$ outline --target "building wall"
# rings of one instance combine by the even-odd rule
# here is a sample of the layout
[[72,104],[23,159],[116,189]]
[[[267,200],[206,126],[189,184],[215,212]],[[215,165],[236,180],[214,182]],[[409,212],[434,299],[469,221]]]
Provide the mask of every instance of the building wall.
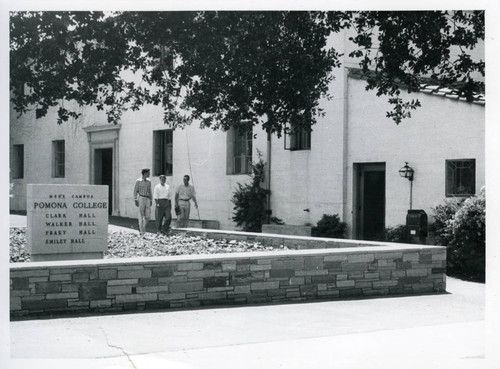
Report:
[[[24,144],[24,179],[9,179],[13,187],[11,191],[10,210],[26,210],[26,184],[89,184],[89,153],[87,135],[82,128],[93,124],[106,118],[91,109],[79,109],[85,113],[79,120],[71,120],[60,125],[57,124],[56,109],[51,109],[46,117],[35,119],[35,113],[31,112],[19,117],[16,112],[11,109],[10,114],[10,166],[13,167],[13,145]],[[66,162],[64,178],[52,178],[52,140],[65,140],[65,158]]]
[[[281,219],[287,224],[300,225],[315,224],[325,214],[342,214],[344,205],[343,198],[344,141],[345,125],[345,103],[346,71],[344,67],[333,69],[334,80],[330,83],[329,92],[331,99],[322,99],[319,106],[324,110],[324,116],[317,117],[317,123],[312,127],[311,140],[311,149],[294,151],[284,150],[284,138],[273,137],[272,155],[271,194],[271,204],[273,215]],[[343,52],[344,34],[336,34],[329,40],[330,46],[334,45],[340,53]]]
[[[238,182],[245,182],[250,180],[249,175],[226,175],[226,150],[227,132],[200,129],[197,122],[193,122],[191,126],[175,130],[173,134],[173,175],[167,177],[167,184],[173,186],[172,190],[182,183],[183,175],[188,174],[191,178],[190,183],[195,186],[199,208],[199,215],[193,205],[191,211],[191,219],[218,220],[222,229],[234,229],[234,224],[232,220],[233,205],[230,200]],[[135,180],[140,177],[142,168],[153,168],[153,131],[170,128],[162,121],[162,112],[160,108],[151,106],[142,108],[140,112],[132,112],[124,114],[120,134],[120,216],[135,217],[137,212],[133,199],[133,191]],[[253,143],[253,157],[255,162],[258,157],[257,150],[263,151],[265,147],[265,133],[255,128],[256,137]],[[151,176],[152,187],[159,183],[159,176]]]
[[408,95],[403,93],[402,99],[419,99],[422,106],[411,113],[412,117],[403,121],[398,125],[390,118],[386,118],[386,111],[391,110],[386,97],[376,97],[374,91],[365,91],[365,81],[349,78],[347,101],[348,105],[348,164],[346,177],[348,193],[346,204],[347,208],[347,221],[352,223],[353,209],[353,169],[354,163],[382,162],[386,164],[386,226],[405,224],[407,211],[409,207],[410,184],[408,180],[400,177],[398,171],[407,162],[415,171],[413,186],[413,209],[425,209],[428,215],[432,215],[432,208],[443,203],[445,199],[445,159],[476,159],[476,194],[485,184],[485,126],[484,105],[462,101],[453,98],[422,93]]
[[[399,177],[398,171],[406,161],[416,170],[413,184],[413,209],[423,209],[430,215],[434,206],[442,203],[445,198],[445,159],[476,158],[476,191],[485,185],[484,106],[423,93],[417,95],[423,106],[412,113],[412,118],[404,120],[399,126],[384,116],[389,107],[385,99],[364,90],[364,81],[343,77],[344,70],[339,70],[333,86],[336,97],[325,106],[325,117],[320,118],[312,133],[310,150],[292,151],[284,149],[284,138],[272,137],[271,177],[273,214],[288,224],[302,225],[315,223],[325,214],[340,214],[351,226],[353,222],[353,163],[385,162],[386,166],[386,226],[403,224],[409,204],[409,182]],[[83,128],[91,125],[106,124],[105,117],[85,108],[85,113],[79,120],[57,125],[54,110],[46,117],[35,120],[32,113],[18,119],[11,113],[10,145],[24,144],[25,166],[24,179],[12,179],[13,188],[10,206],[12,210],[26,210],[26,183],[65,184],[89,184],[89,144]],[[232,195],[238,183],[251,180],[248,175],[226,175],[226,132],[199,129],[195,122],[191,127],[174,131],[173,176],[168,177],[167,184],[180,185],[184,174],[190,174],[198,195],[200,219],[219,220],[222,229],[234,229]],[[135,217],[137,212],[132,196],[134,183],[143,167],[153,168],[153,130],[168,128],[163,124],[161,108],[145,106],[141,111],[124,114],[119,135],[119,216]],[[52,140],[64,139],[66,143],[66,178],[52,178]],[[252,160],[257,161],[259,150],[267,162],[266,133],[256,126]],[[158,177],[151,177],[153,186],[159,182]],[[348,90],[347,99],[342,98],[344,87]],[[193,207],[192,218],[197,219],[199,215]]]
[[[476,158],[476,191],[485,184],[484,121],[484,106],[445,97],[421,93],[409,97],[418,97],[423,105],[399,125],[384,116],[389,107],[384,97],[376,97],[374,93],[365,91],[364,81],[345,77],[345,70],[339,69],[332,87],[334,99],[325,104],[325,116],[318,119],[311,136],[311,150],[292,151],[284,149],[284,137],[272,136],[271,178],[273,215],[292,225],[314,224],[325,214],[338,214],[352,226],[353,222],[353,163],[385,162],[386,166],[386,226],[403,224],[409,204],[409,182],[399,177],[398,171],[406,161],[416,170],[413,184],[413,209],[423,208],[430,216],[433,208],[445,200],[445,159]],[[83,127],[107,124],[104,116],[86,108],[81,119],[57,125],[55,111],[51,111],[47,117],[35,120],[32,113],[17,119],[15,113],[11,114],[10,143],[25,145],[25,179],[10,179],[14,186],[10,205],[12,210],[26,210],[26,183],[89,184],[90,159],[88,139]],[[174,132],[173,175],[168,177],[167,182],[175,187],[181,183],[184,174],[190,174],[198,195],[200,219],[218,220],[222,229],[234,229],[232,195],[239,182],[250,181],[249,175],[227,175],[226,170],[226,133],[207,129],[200,130],[196,122],[190,126]],[[163,123],[161,108],[147,106],[138,112],[124,113],[119,134],[119,197],[118,210],[120,216],[135,217],[137,212],[132,196],[134,183],[143,167],[153,167],[153,130],[169,128]],[[52,178],[52,140],[64,139],[66,143],[66,178]],[[253,160],[257,162],[259,150],[267,162],[266,133],[258,127],[254,127]],[[153,186],[159,182],[158,177],[151,177]],[[198,219],[198,212],[193,208],[192,218]]]
[[[13,166],[13,145],[24,144],[24,178],[16,179],[11,177],[10,181],[13,185],[10,201],[10,210],[26,211],[26,184],[34,183],[53,184],[87,184],[91,182],[90,172],[91,168],[88,136],[84,128],[98,125],[107,126],[106,117],[87,107],[81,110],[83,114],[78,120],[71,120],[60,125],[56,123],[56,109],[51,109],[45,118],[35,119],[34,113],[29,113],[18,118],[16,113],[11,111],[10,133],[11,167]],[[250,180],[249,175],[226,175],[226,149],[227,133],[208,129],[201,130],[196,122],[187,128],[174,131],[173,174],[167,178],[167,183],[175,188],[182,183],[182,177],[186,174],[191,175],[191,183],[195,185],[199,206],[199,218],[204,219],[218,220],[224,229],[234,229],[233,214],[233,205],[230,200],[238,182],[244,183]],[[153,168],[153,131],[169,128],[163,123],[161,107],[145,106],[138,112],[127,112],[123,115],[119,132],[118,173],[118,205],[115,214],[127,217],[136,217],[137,211],[133,199],[133,191],[135,180],[140,177],[142,168]],[[65,178],[52,178],[52,140],[65,139]],[[258,160],[257,151],[265,152],[266,144],[265,132],[256,128],[253,146],[253,155],[254,161]],[[160,182],[158,176],[151,176],[152,186]],[[198,212],[192,207],[192,218],[198,219]]]

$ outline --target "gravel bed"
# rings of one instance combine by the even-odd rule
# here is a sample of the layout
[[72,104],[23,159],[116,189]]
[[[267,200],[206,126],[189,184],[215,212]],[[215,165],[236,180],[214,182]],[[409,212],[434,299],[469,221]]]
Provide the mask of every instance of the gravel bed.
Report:
[[[188,236],[181,233],[168,235],[168,236],[149,233],[142,237],[135,233],[121,232],[109,232],[108,237],[108,247],[104,254],[104,259],[115,258],[149,257],[196,254],[213,254],[226,253],[289,250],[284,246],[275,247],[265,246],[258,242],[251,242],[231,240],[213,240],[197,236]],[[10,228],[10,262],[30,262],[30,256],[26,248],[26,228]]]

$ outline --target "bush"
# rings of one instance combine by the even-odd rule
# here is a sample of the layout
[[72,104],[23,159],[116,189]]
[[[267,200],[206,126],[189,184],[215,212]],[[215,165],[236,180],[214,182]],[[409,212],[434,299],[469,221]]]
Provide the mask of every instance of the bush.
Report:
[[408,227],[405,225],[399,225],[391,227],[385,229],[385,235],[384,239],[386,242],[409,243],[411,242],[411,238],[410,236]]
[[[237,226],[248,232],[262,232],[262,225],[266,220],[267,216],[266,201],[269,190],[261,188],[260,185],[264,181],[265,177],[264,171],[265,163],[260,157],[257,163],[252,163],[252,182],[244,184],[238,183],[235,191],[231,200],[233,202],[235,211],[232,219],[236,222]],[[277,222],[280,219],[274,218]]]
[[321,220],[317,224],[317,226],[312,228],[311,232],[313,237],[338,238],[345,238],[346,233],[347,229],[347,223],[341,221],[338,215],[339,214],[331,215],[324,214]]
[[447,247],[447,270],[448,274],[454,276],[473,281],[484,282],[485,277],[485,191],[483,187],[478,196],[455,202],[449,202],[445,205],[436,207],[436,220],[433,225],[433,229],[436,239],[436,243]]
[[453,238],[448,247],[448,268],[451,274],[460,276],[470,280],[484,282],[485,278],[485,194],[483,189],[479,196],[470,198],[464,201],[461,207],[456,213],[451,223],[451,227]]
[[461,207],[465,200],[461,199],[457,200],[455,199],[453,200],[446,200],[444,205],[439,205],[432,209],[434,213],[434,222],[429,225],[429,230],[430,234],[434,237],[435,244],[440,245],[446,246],[452,241],[453,237],[451,226],[451,223],[456,213]]

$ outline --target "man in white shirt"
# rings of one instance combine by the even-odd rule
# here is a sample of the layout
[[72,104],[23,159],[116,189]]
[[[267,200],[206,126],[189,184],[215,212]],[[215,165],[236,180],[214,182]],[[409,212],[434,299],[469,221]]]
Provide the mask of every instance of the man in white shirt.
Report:
[[[153,196],[156,204],[156,208],[155,212],[157,232],[159,234],[167,234],[170,230],[171,218],[171,195],[170,186],[166,184],[166,175],[159,175],[160,183],[154,187]],[[162,230],[162,223],[165,219],[165,223]]]
[[190,213],[190,200],[194,200],[193,201],[197,209],[198,207],[195,190],[193,186],[189,184],[190,176],[186,174],[183,178],[183,184],[179,185],[176,190],[175,197],[176,206],[179,208],[180,212],[177,216],[177,228],[183,228],[187,227],[189,219]]

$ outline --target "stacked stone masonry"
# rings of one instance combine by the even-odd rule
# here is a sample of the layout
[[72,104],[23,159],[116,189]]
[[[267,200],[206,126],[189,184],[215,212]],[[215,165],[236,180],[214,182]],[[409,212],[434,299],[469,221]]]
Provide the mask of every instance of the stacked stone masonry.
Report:
[[186,308],[209,305],[269,303],[371,296],[400,295],[444,292],[446,287],[446,248],[438,246],[421,246],[397,244],[384,244],[377,246],[264,252],[146,258],[45,262],[10,264],[10,309],[12,317],[52,314],[64,312],[112,312],[149,309]]
[[370,246],[393,245],[395,243],[386,243],[375,241],[368,241],[345,239],[338,239],[314,237],[309,236],[285,234],[281,233],[277,234],[273,233],[259,233],[206,229],[197,229],[193,228],[188,230],[174,231],[175,232],[185,234],[189,236],[196,236],[216,240],[233,240],[251,242],[258,242],[265,246],[279,247],[284,246],[289,249],[295,250],[312,249],[335,248],[364,247]]

